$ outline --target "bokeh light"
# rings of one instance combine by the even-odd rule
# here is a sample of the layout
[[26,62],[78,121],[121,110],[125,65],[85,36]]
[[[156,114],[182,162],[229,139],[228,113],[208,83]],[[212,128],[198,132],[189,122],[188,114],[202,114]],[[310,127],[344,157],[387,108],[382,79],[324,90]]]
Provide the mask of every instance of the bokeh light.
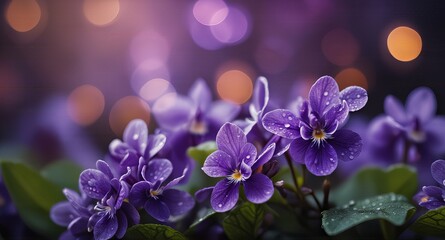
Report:
[[209,26],[216,25],[220,23],[227,17],[229,10],[227,6],[224,1],[218,0],[200,0],[194,3],[193,10],[193,14],[195,19],[200,23],[204,25]]
[[144,31],[137,34],[132,40],[130,44],[130,54],[131,58],[136,65],[138,65],[144,62],[149,62],[155,68],[159,67],[167,62],[170,52],[170,46],[165,37],[157,32],[153,31]]
[[138,97],[134,96],[127,96],[120,99],[113,105],[109,114],[109,123],[110,127],[114,133],[118,136],[122,136],[122,134],[127,124],[132,120],[138,118],[144,120],[148,124],[150,121],[150,108],[148,104],[142,99]]
[[162,96],[163,95],[169,92],[174,92],[174,88],[170,83],[170,82],[164,79],[160,78],[155,78],[146,82],[141,88],[139,92],[139,95],[144,99],[150,102],[155,100]]
[[156,100],[153,105],[153,112],[155,113],[159,113],[168,112],[170,108],[174,106],[180,99],[177,94],[176,92],[171,92],[163,95]]
[[366,77],[363,73],[363,72],[355,68],[346,68],[341,71],[335,76],[335,80],[336,80],[339,86],[340,90],[352,85],[359,86],[365,89],[368,89],[369,85],[368,83],[368,79]]
[[220,97],[224,100],[232,102],[238,104],[242,104],[248,101],[252,94],[253,86],[252,79],[243,71],[236,69],[226,71],[219,76],[217,80],[217,91]]
[[120,7],[119,0],[84,0],[83,9],[84,14],[87,20],[94,25],[99,26],[104,26],[109,24],[113,22],[117,17],[120,11]]
[[256,63],[258,64],[262,71],[273,74],[280,73],[288,67],[290,60],[293,56],[294,50],[291,44],[284,39],[272,36],[268,36],[264,38],[260,42],[254,54]]
[[246,13],[235,7],[230,7],[229,13],[225,19],[220,24],[210,26],[211,32],[216,39],[221,42],[225,44],[236,44],[241,42],[246,39],[250,32],[250,25],[247,18]]
[[17,70],[9,64],[5,62],[0,61],[0,108],[12,108],[17,107],[17,104],[23,100],[24,91],[23,80]]
[[33,29],[38,25],[40,21],[42,16],[42,12],[41,8],[39,4],[36,0],[12,0],[6,10],[5,16],[8,23],[15,31],[20,32],[27,32]]
[[[167,80],[171,77],[167,68],[164,64],[154,60],[147,60],[139,65],[134,71],[131,77],[131,81],[130,83],[132,88],[134,92],[139,94],[142,97],[147,100],[155,100],[150,97],[147,99],[148,95],[141,92],[141,91],[146,85],[148,81],[155,79],[162,79]],[[145,93],[148,90],[144,90]]]
[[387,46],[390,53],[394,58],[400,61],[405,62],[411,61],[415,59],[420,55],[422,48],[422,41],[421,37],[418,32],[411,28],[404,26],[400,26],[391,31],[392,32],[388,35],[387,42]]
[[89,125],[95,122],[102,114],[104,110],[105,104],[105,98],[103,94],[99,89],[91,85],[87,84],[78,87],[72,91],[68,98],[67,105],[68,114],[72,120],[80,125]]
[[336,65],[341,66],[348,66],[354,63],[359,55],[360,49],[359,44],[355,37],[348,31],[344,29],[339,28],[330,31],[323,37],[321,45],[323,53],[327,59],[327,60]]

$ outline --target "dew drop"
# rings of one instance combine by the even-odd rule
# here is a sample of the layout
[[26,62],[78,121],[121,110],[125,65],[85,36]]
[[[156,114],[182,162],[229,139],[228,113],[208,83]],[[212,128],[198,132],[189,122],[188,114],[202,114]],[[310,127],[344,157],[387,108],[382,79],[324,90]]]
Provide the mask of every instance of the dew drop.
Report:
[[250,159],[251,157],[252,156],[248,155],[247,154],[246,159]]
[[326,105],[329,105],[331,103],[328,101],[327,100]]
[[222,204],[218,204],[218,207],[221,208],[222,206]]
[[362,96],[359,94],[358,93],[356,97],[359,98]]
[[286,114],[284,113],[282,113],[282,117],[286,117]]
[[377,208],[377,211],[380,211],[381,209],[382,208]]
[[354,200],[350,200],[349,203],[349,205],[354,205],[355,203],[355,201]]
[[355,156],[351,155],[350,154],[349,159],[353,160],[351,159],[354,159],[354,157]]
[[324,96],[328,96],[328,92],[326,90],[323,94]]
[[133,140],[137,140],[139,137],[139,135],[138,134],[134,134],[133,136]]
[[284,124],[285,129],[286,128],[289,128],[291,126],[289,125],[291,124],[288,123]]
[[181,206],[183,205],[183,202],[177,202],[179,203],[176,205]]
[[288,116],[288,120],[293,120],[292,116]]

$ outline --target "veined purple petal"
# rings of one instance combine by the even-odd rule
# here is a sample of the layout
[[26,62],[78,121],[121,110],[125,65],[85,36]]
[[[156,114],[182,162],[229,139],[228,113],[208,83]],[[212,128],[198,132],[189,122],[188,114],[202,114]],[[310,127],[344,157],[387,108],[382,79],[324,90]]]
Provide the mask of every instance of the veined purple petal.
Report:
[[225,123],[220,129],[217,134],[216,138],[216,142],[218,149],[223,151],[230,155],[233,159],[237,159],[240,153],[243,146],[247,143],[247,139],[243,131],[237,126],[231,123]]
[[317,176],[325,176],[330,174],[336,169],[338,162],[337,155],[335,150],[329,143],[325,143],[319,146],[315,145],[308,148],[305,155],[305,164],[308,170],[313,174]]
[[346,129],[341,129],[333,134],[332,139],[329,139],[328,142],[335,150],[339,159],[345,161],[349,161],[354,159],[360,154],[362,147],[362,140],[360,136],[356,133],[350,130]]
[[61,240],[77,240],[75,236],[73,236],[73,234],[68,230],[66,231],[65,231],[60,235],[58,239]]
[[195,198],[197,202],[201,203],[205,201],[210,198],[212,192],[214,188],[213,186],[211,187],[207,187],[199,190],[195,192]]
[[159,221],[163,222],[167,221],[170,215],[170,211],[167,205],[159,199],[149,198],[147,202],[145,203],[144,208],[147,212],[151,216]]
[[172,216],[178,216],[186,213],[192,209],[194,207],[195,203],[194,199],[192,197],[189,193],[175,189],[168,189],[163,192],[162,197],[162,198],[164,202],[168,207]]
[[211,198],[210,201],[212,208],[217,212],[225,212],[231,210],[236,204],[238,200],[239,196],[239,183],[230,183],[228,179],[223,179],[216,184],[212,192]]
[[309,97],[310,105],[312,109],[321,115],[325,113],[331,107],[340,103],[339,93],[339,89],[337,83],[332,77],[328,76],[323,76],[317,80],[311,88],[309,92]]
[[250,143],[245,143],[247,144],[242,147],[239,157],[239,161],[242,162],[243,162],[249,166],[249,167],[252,166],[255,160],[257,155],[257,151],[254,145]]
[[445,184],[444,179],[445,181],[445,160],[439,159],[432,163],[431,168],[431,173],[433,178],[442,186],[444,186]]
[[[169,182],[164,186],[164,190],[168,189],[176,185],[184,179],[184,178],[189,175],[187,175],[189,171],[188,170],[189,168],[188,167],[184,168],[182,175],[174,179]],[[191,168],[194,168],[192,165]]]
[[[68,228],[70,231],[72,235],[77,237],[78,235],[86,234],[88,231],[88,218],[80,217],[79,217],[75,219],[69,224]],[[90,235],[89,237],[91,238]],[[77,239],[79,238],[75,238]]]
[[116,216],[109,217],[105,215],[101,218],[98,221],[94,226],[94,238],[97,239],[109,239],[113,237],[117,231],[118,226],[118,222]]
[[334,119],[335,120],[330,119],[328,122],[327,120],[324,128],[325,133],[329,135],[334,134],[339,126],[339,122],[338,121]]
[[146,170],[144,175],[146,180],[152,183],[157,182],[155,181],[160,181],[162,182],[169,177],[172,172],[173,168],[172,164],[169,160],[165,159],[153,159],[148,162]]
[[80,175],[79,180],[79,184],[82,189],[88,197],[96,199],[100,199],[105,196],[110,189],[111,189],[110,180],[105,174],[98,170],[94,169],[85,169]]
[[348,105],[349,109],[349,111],[353,112],[359,110],[365,106],[368,100],[368,95],[366,90],[360,87],[356,86],[349,86],[341,91],[340,94],[340,99],[346,101]]
[[63,201],[53,205],[50,211],[50,217],[53,222],[61,226],[65,227],[69,225],[71,221],[78,217],[78,215],[72,210],[74,210],[71,205],[68,201]]
[[393,118],[394,120],[400,124],[405,124],[408,120],[405,110],[402,104],[398,99],[391,95],[390,95],[385,98],[385,99],[384,105],[385,113],[389,116]]
[[134,149],[139,153],[141,154],[145,153],[145,150],[147,145],[148,129],[146,124],[143,120],[139,119],[135,119],[131,121],[130,121],[125,129],[123,134],[123,138],[124,142],[131,146]]
[[338,125],[342,125],[348,117],[348,116],[350,109],[348,105],[344,99],[341,103],[331,107],[326,114],[325,117],[327,120],[327,125],[329,121],[330,122],[333,123],[331,122],[337,121],[338,123]]
[[412,91],[407,98],[406,105],[406,110],[407,114],[411,117],[416,117],[420,119],[422,123],[424,123],[434,117],[436,110],[437,105],[436,98],[433,92],[430,88],[424,87],[419,87]]
[[62,190],[67,199],[70,203],[73,208],[79,214],[84,217],[88,217],[91,215],[84,204],[84,199],[81,198],[78,194],[78,193],[72,190],[66,188]]
[[277,109],[272,111],[265,114],[262,120],[263,125],[266,130],[272,133],[285,138],[292,139],[298,138],[300,135],[299,125],[299,121],[297,117],[290,111],[285,109]]
[[306,100],[304,100],[301,104],[299,110],[300,125],[305,124],[308,126],[310,125],[309,114],[310,109],[309,108],[309,102]]
[[220,100],[218,101],[214,101],[211,105],[209,109],[207,110],[206,117],[210,120],[218,124],[218,125],[222,125],[227,122],[231,121],[237,117],[241,109],[242,108],[238,105],[228,102]]
[[206,159],[202,168],[201,168],[208,176],[213,177],[221,177],[229,175],[236,169],[237,165],[237,163],[235,159],[231,156],[225,152],[220,150],[216,150],[216,151],[210,154]]
[[305,140],[302,138],[297,138],[291,143],[289,149],[289,153],[292,158],[293,161],[299,164],[304,164],[305,162],[305,157],[307,149],[311,147],[309,146],[313,143],[311,142],[313,141]]
[[139,160],[138,154],[134,151],[129,151],[122,159],[119,164],[124,168],[126,167],[135,166],[138,164],[138,158]]
[[110,179],[114,178],[113,177],[113,174],[110,168],[109,164],[102,160],[98,160],[96,163],[96,168],[102,172]]
[[269,178],[263,174],[254,174],[247,180],[243,182],[246,197],[250,202],[258,204],[263,203],[269,200],[272,196],[274,192],[274,187],[272,182],[270,178]]
[[444,203],[443,199],[438,199],[429,197],[428,196],[426,201],[424,201],[420,202],[419,205],[426,208],[430,210],[433,209],[435,209],[441,207],[445,205],[445,201]]
[[117,211],[117,212],[118,228],[116,233],[115,234],[117,239],[121,239],[125,234],[128,227],[128,223],[126,215],[121,211]]
[[130,146],[127,144],[118,139],[114,139],[109,145],[109,151],[112,156],[118,158],[118,159],[122,159],[128,152],[129,151],[135,151],[134,149],[130,149]]
[[139,224],[140,220],[140,216],[139,213],[135,207],[131,204],[127,202],[124,202],[122,205],[120,210],[125,214],[127,218],[128,226],[133,226],[131,225]]
[[147,159],[150,159],[158,153],[164,146],[166,142],[166,136],[163,134],[156,134],[148,136],[147,150],[148,154]]
[[129,195],[130,190],[129,187],[125,181],[120,181],[120,188],[118,193],[118,197],[116,201],[115,208],[118,209],[120,208],[125,199],[127,199]]
[[209,107],[209,105],[212,101],[212,97],[211,92],[207,84],[204,80],[200,78],[195,81],[191,87],[188,96],[193,100],[195,104],[199,107],[200,111],[206,111]]
[[257,78],[254,89],[253,96],[253,105],[255,108],[257,112],[262,111],[264,110],[268,103],[269,99],[269,95],[268,82],[266,78],[262,76],[261,76]]
[[151,189],[151,185],[148,182],[142,181],[133,185],[130,191],[129,198],[130,203],[136,207],[137,208],[139,208],[143,206],[148,199],[149,197],[149,193]]
[[252,166],[252,170],[255,170],[266,163],[270,161],[273,156],[275,150],[276,144],[274,143],[270,143],[257,159],[253,165]]

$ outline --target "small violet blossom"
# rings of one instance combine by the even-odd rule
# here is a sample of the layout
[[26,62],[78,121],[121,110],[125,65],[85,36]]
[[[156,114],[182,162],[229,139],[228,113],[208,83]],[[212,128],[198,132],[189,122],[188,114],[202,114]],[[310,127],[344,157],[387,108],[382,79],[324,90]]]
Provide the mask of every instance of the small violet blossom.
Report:
[[366,90],[360,87],[355,86],[351,86],[345,89],[340,92],[337,83],[332,77],[325,76],[318,79],[311,88],[309,92],[309,99],[302,102],[297,116],[291,110],[281,109],[274,110],[264,115],[263,122],[265,129],[281,137],[294,140],[290,143],[289,149],[289,153],[294,161],[301,164],[305,164],[308,170],[315,175],[320,176],[330,175],[336,168],[338,164],[338,159],[345,161],[352,160],[358,156],[362,148],[361,138],[358,134],[350,130],[342,129],[338,129],[346,122],[349,112],[356,111],[362,108],[366,103],[368,98]]
[[213,209],[218,212],[225,212],[231,210],[237,203],[239,196],[239,187],[242,183],[247,198],[250,202],[258,204],[263,203],[270,199],[274,191],[273,183],[268,177],[257,170],[271,159],[275,148],[275,143],[268,146],[258,158],[257,151],[253,144],[247,142],[246,136],[242,129],[231,123],[225,123],[219,131],[216,138],[216,142],[218,149],[207,157],[202,168],[202,169],[209,177],[224,177],[224,179],[218,182],[213,189],[211,195],[210,202]]
[[122,238],[129,226],[139,223],[140,218],[139,214],[133,205],[124,200],[128,198],[129,192],[129,185],[121,179],[114,178],[110,168],[108,164],[102,160],[98,160],[96,164],[96,169],[85,169],[80,175],[79,180],[79,184],[83,192],[90,198],[98,200],[94,208],[94,212],[88,221],[88,230],[93,232],[95,239],[109,239],[113,237]]
[[69,201],[63,201],[56,204],[51,208],[50,213],[50,217],[55,224],[68,228],[64,233],[58,239],[93,239],[93,234],[88,231],[88,222],[93,213],[94,200],[90,198],[81,190],[81,195],[74,191],[69,189],[64,189],[63,192],[66,197]]
[[435,209],[445,205],[445,160],[437,160],[431,164],[431,173],[433,178],[439,183],[440,187],[434,186],[424,186],[421,193],[420,191],[414,198],[419,204],[419,205],[428,209]]
[[419,87],[411,92],[407,98],[405,107],[399,100],[393,96],[386,97],[384,105],[386,116],[382,117],[378,117],[371,123],[370,128],[370,146],[379,158],[388,161],[392,161],[401,159],[404,161],[414,162],[423,159],[431,159],[439,156],[445,152],[445,116],[435,116],[437,104],[435,96],[432,90],[426,87]]
[[183,175],[163,185],[164,181],[172,174],[173,167],[170,161],[166,159],[154,159],[142,168],[141,174],[144,180],[137,183],[132,187],[129,196],[130,203],[138,208],[143,207],[149,215],[158,220],[164,222],[168,220],[170,216],[178,216],[187,212],[193,208],[195,203],[193,198],[187,192],[170,188],[177,184],[185,175],[187,168],[184,172]]

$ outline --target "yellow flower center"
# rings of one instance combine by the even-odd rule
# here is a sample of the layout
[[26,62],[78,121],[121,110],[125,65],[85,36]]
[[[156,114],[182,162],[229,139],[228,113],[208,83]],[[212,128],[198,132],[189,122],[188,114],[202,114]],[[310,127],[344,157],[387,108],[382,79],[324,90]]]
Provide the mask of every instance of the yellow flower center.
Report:
[[325,139],[326,135],[323,129],[317,129],[313,131],[313,138],[318,141],[323,140]]
[[193,120],[190,126],[189,131],[194,134],[202,135],[206,134],[208,130],[207,127],[206,123],[202,121]]
[[421,202],[424,203],[422,202],[427,202],[429,198],[430,197],[427,196],[423,197],[420,199],[420,203]]
[[236,169],[232,174],[232,175],[229,177],[235,181],[237,181],[237,182],[242,180],[242,175],[240,171]]

